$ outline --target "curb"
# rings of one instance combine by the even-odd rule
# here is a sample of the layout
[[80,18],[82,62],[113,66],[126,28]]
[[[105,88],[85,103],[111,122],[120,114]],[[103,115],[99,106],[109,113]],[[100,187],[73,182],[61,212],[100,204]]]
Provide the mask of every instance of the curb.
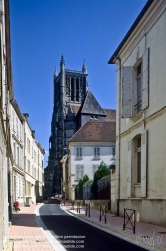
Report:
[[133,236],[130,234],[121,230],[117,229],[107,225],[94,221],[91,219],[81,215],[73,213],[70,209],[66,210],[65,210],[62,205],[61,207],[63,210],[68,212],[79,219],[102,230],[112,234],[113,235],[122,239],[128,241],[137,246],[142,247],[147,250],[153,251],[151,250],[161,251],[165,251],[166,249],[166,247],[164,246],[159,246],[155,244],[154,245],[150,243],[149,245],[145,237],[145,242],[140,244],[140,241],[138,244],[138,237],[137,235]]

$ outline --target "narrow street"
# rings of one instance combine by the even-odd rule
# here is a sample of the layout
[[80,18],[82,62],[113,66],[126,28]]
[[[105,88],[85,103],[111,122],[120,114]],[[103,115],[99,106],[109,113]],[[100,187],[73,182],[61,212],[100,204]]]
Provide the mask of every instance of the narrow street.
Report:
[[66,250],[72,250],[74,251],[79,250],[94,251],[98,251],[105,250],[103,251],[126,250],[130,251],[146,250],[141,247],[135,245],[119,238],[79,220],[75,217],[71,216],[62,210],[60,207],[59,201],[55,200],[51,200],[48,204],[43,205],[40,209],[40,215],[42,220],[48,229],[55,237],[64,246]]

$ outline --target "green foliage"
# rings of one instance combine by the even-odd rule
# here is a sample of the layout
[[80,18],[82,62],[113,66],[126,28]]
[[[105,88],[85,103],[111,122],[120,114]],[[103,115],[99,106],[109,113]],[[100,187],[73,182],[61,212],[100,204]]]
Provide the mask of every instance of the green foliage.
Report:
[[94,179],[91,187],[92,198],[95,199],[97,198],[97,180],[101,179],[102,177],[107,176],[110,172],[107,167],[105,163],[102,161],[100,164],[100,165],[94,175]]
[[105,163],[103,161],[99,164],[101,165],[99,166],[97,171],[95,172],[94,177],[94,182],[96,179],[96,181],[100,179],[105,176],[106,176],[110,173]]
[[88,180],[89,182],[89,179],[88,175],[84,175],[82,179],[80,179],[77,185],[78,186],[80,187],[84,185],[83,184],[87,182]]

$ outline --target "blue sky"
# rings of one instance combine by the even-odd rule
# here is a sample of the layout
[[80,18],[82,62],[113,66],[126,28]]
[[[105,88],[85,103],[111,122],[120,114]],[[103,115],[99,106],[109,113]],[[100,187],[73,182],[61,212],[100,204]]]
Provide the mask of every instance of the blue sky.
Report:
[[[85,58],[88,72],[88,81],[90,89],[102,107],[116,109],[116,67],[107,63],[109,59],[127,32],[147,1],[145,0],[23,0],[10,0],[10,6],[11,49],[14,92],[14,96],[18,103],[22,113],[29,113],[29,121],[31,128],[36,131],[36,138],[41,143],[43,148],[48,152],[49,144],[49,138],[51,131],[51,121],[53,106],[53,75],[55,67],[59,70],[61,56],[63,53],[65,60],[65,66],[67,69],[78,70],[82,70],[83,61]],[[49,157],[45,155],[45,162]]]

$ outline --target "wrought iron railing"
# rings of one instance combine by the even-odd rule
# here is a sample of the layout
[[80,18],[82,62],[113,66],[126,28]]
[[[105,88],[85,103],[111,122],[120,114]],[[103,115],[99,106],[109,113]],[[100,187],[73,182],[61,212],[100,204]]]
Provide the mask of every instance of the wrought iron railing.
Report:
[[[125,230],[125,228],[133,230],[134,235],[135,233],[135,229],[136,223],[135,225],[136,221],[135,218],[136,210],[130,209],[128,209],[124,208],[124,219],[123,230]],[[130,223],[131,227],[128,227],[127,224]],[[130,214],[126,211],[131,211],[131,214],[129,215]],[[133,221],[132,219],[133,216]]]

